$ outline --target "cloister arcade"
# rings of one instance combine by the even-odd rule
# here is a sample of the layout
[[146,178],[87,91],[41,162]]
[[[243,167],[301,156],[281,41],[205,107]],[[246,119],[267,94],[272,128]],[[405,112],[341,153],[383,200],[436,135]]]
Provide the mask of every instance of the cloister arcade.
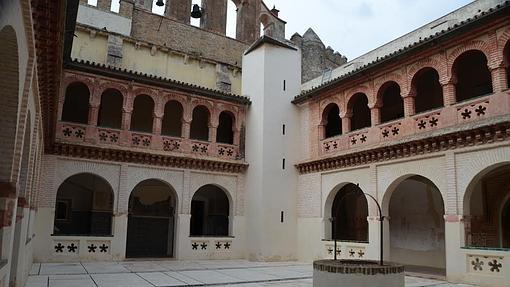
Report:
[[[340,96],[327,98],[321,106],[321,116],[319,127],[321,139],[331,138],[354,131],[387,123],[391,123],[402,118],[421,114],[488,95],[508,88],[510,75],[508,67],[509,49],[508,42],[505,48],[500,50],[503,55],[488,54],[487,50],[475,48],[468,49],[453,58],[447,68],[445,63],[431,60],[415,65],[419,69],[408,69],[409,74],[391,75],[387,81],[377,79],[370,83],[364,83],[350,89]],[[493,63],[497,57],[503,59],[502,64],[496,67]],[[501,66],[505,69],[504,80],[497,71]],[[374,85],[372,90],[365,87]],[[499,85],[504,81],[504,86]]]

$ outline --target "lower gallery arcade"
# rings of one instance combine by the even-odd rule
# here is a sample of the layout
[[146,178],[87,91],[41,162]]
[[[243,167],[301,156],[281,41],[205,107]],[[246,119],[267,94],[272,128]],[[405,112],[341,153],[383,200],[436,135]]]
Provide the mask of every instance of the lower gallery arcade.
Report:
[[41,200],[42,205],[38,211],[43,215],[37,219],[36,226],[41,237],[34,255],[36,261],[40,262],[88,260],[121,260],[129,258],[227,259],[244,258],[242,242],[244,235],[243,204],[239,204],[243,195],[243,180],[242,175],[173,169],[156,168],[136,165],[85,161],[61,157],[47,156],[44,162],[46,175],[44,185],[48,191]]
[[[301,174],[298,196],[298,255],[299,259],[332,258],[335,251],[333,239],[337,239],[337,257],[347,259],[379,259],[380,228],[378,209],[372,200],[362,193],[367,193],[378,199],[384,216],[384,259],[401,263],[410,271],[447,276],[448,280],[459,281],[468,276],[472,282],[486,282],[482,280],[494,280],[493,284],[502,284],[505,274],[510,258],[502,248],[509,248],[510,172],[510,146],[500,145],[481,149],[469,148],[407,159],[395,160],[338,170]],[[497,279],[487,279],[488,272]]]

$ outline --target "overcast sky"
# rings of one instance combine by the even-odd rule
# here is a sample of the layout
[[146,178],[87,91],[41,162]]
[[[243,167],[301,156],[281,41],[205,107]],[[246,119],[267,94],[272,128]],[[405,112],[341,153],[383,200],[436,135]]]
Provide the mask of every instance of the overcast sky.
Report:
[[[326,46],[330,46],[335,50],[346,56],[350,60],[413,30],[473,1],[470,0],[264,0],[270,9],[275,5],[280,11],[280,17],[287,22],[286,31],[288,39],[296,32],[302,35],[310,26],[320,37]],[[235,5],[229,0],[228,22],[227,35],[233,37],[235,33]],[[154,4],[155,12],[163,13],[158,9]],[[200,4],[200,0],[193,0],[193,3]],[[198,25],[198,21],[194,21],[193,25]]]

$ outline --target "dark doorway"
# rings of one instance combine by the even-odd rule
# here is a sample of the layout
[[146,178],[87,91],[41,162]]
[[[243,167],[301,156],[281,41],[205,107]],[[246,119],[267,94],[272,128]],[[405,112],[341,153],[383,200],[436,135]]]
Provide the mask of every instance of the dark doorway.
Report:
[[368,223],[367,219],[368,215],[368,204],[362,190],[356,185],[351,183],[346,185],[338,191],[333,202],[331,215],[334,220],[332,234],[334,239],[345,241],[368,242]]
[[169,186],[158,180],[150,179],[140,183],[135,187],[130,196],[129,205],[128,223],[126,257],[151,257],[155,258],[162,257],[173,257],[174,233],[174,214],[176,201],[174,196],[174,192]]
[[487,58],[481,51],[473,50],[464,53],[455,60],[454,67],[454,71],[453,71],[457,78],[456,91],[456,101],[459,102],[467,100],[492,93],[492,77],[487,65]]
[[340,112],[339,108],[335,103],[331,103],[324,109],[322,117],[323,119],[323,123],[325,127],[324,138],[328,138],[337,136],[342,134],[342,124],[340,116]]
[[380,98],[382,99],[381,118],[381,123],[387,122],[402,118],[404,117],[404,105],[403,100],[400,93],[401,93],[400,88],[398,84],[394,82],[387,82],[380,90]]
[[230,207],[229,200],[225,192],[217,186],[211,185],[205,185],[198,190],[194,195],[192,199],[190,233],[191,236],[229,236],[229,211]]

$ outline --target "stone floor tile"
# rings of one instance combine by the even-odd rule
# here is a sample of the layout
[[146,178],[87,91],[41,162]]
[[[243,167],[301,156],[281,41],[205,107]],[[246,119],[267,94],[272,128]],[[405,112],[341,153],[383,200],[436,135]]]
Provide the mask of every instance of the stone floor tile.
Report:
[[137,276],[138,275],[147,281],[155,286],[167,287],[176,286],[187,286],[188,284],[184,282],[161,272],[151,272],[147,273],[137,273]]
[[39,272],[41,265],[40,263],[34,263],[33,265],[32,263],[31,271],[30,269],[29,275],[39,275]]
[[199,264],[200,263],[189,261],[165,261],[163,262],[159,262],[158,264],[164,268],[170,271],[195,270],[201,270],[208,269],[204,266]]
[[300,272],[293,270],[286,269],[281,267],[265,267],[263,268],[257,268],[256,270],[264,273],[278,277],[280,279],[294,279],[298,278],[309,277],[309,274],[304,274]]
[[184,271],[178,272],[184,275],[192,278],[202,282],[206,284],[221,284],[238,283],[242,283],[243,281],[237,278],[232,277],[219,272],[214,270],[193,270],[191,271]]
[[82,263],[84,267],[89,274],[105,274],[124,273],[128,273],[131,271],[127,269],[124,266],[117,262],[85,262],[87,263]]
[[25,287],[48,287],[48,276],[45,276],[37,275],[35,276],[29,276],[26,282]]
[[89,275],[51,275],[53,276],[49,276],[49,287],[68,287],[72,286],[73,287],[96,287],[96,285]]
[[131,272],[137,273],[140,272],[159,272],[168,271],[168,268],[166,268],[157,262],[153,261],[142,261],[138,262],[135,261],[131,262],[124,262],[120,263],[123,267],[127,269]]
[[116,274],[92,274],[91,276],[94,281],[98,287],[152,287],[154,286],[136,274],[134,273],[118,273]]
[[42,263],[41,266],[39,274],[42,275],[64,275],[83,274],[87,274],[87,273],[84,267],[79,263]]
[[184,282],[189,285],[199,286],[200,285],[204,285],[204,282],[202,282],[193,278],[192,278],[180,273],[181,272],[172,271],[168,271],[170,272],[165,272],[163,273],[178,280]]
[[265,281],[281,279],[277,277],[266,273],[261,272],[255,268],[245,268],[243,269],[229,269],[217,270],[217,272],[219,272],[229,276],[232,277],[240,279],[243,282],[248,282]]

